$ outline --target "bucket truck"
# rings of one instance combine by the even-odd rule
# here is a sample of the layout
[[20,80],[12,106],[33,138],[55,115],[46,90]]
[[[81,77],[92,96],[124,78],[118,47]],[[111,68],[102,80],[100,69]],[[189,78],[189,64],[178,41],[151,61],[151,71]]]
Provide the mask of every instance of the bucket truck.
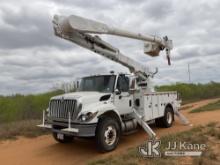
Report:
[[43,111],[43,122],[39,127],[51,129],[54,138],[59,142],[64,143],[72,141],[76,137],[95,137],[96,143],[99,150],[105,152],[113,150],[117,147],[121,135],[133,133],[139,125],[146,131],[150,138],[155,138],[156,135],[153,130],[149,127],[149,123],[155,122],[157,126],[168,128],[172,126],[174,119],[174,115],[178,116],[183,124],[188,124],[188,121],[178,110],[181,101],[179,99],[176,91],[160,92],[155,92],[150,82],[150,80],[156,72],[151,72],[149,68],[121,53],[120,50],[100,38],[101,34],[113,35],[144,41],[144,53],[153,57],[158,56],[160,51],[165,50],[167,57],[170,66],[170,52],[172,48],[172,41],[166,37],[161,38],[156,36],[138,34],[112,27],[102,23],[92,20],[73,15],[69,16],[62,16],[54,15],[53,24],[55,35],[63,39],[67,40],[120,64],[128,68],[130,72],[129,74],[111,72],[107,74],[90,76],[82,78],[77,92],[68,93],[50,98],[48,110]]

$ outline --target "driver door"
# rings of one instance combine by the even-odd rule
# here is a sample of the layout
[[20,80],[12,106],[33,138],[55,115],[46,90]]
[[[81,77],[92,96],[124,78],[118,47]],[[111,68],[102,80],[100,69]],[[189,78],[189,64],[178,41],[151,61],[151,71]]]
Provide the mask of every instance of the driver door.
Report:
[[116,88],[118,92],[115,93],[115,97],[114,102],[116,107],[120,114],[127,114],[132,112],[133,96],[129,94],[129,77],[125,75],[119,75],[117,81],[117,83]]

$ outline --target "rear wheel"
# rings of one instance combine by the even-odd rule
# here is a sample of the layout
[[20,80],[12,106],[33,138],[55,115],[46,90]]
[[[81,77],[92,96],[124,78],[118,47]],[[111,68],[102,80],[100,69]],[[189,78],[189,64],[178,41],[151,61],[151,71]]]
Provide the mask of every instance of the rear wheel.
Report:
[[105,152],[113,150],[117,147],[119,141],[120,135],[120,129],[119,124],[115,119],[109,118],[101,118],[99,122],[96,129],[96,141],[97,147],[101,152]]
[[59,134],[55,132],[53,132],[53,134],[52,134],[54,139],[58,142],[61,143],[68,143],[73,141],[74,137],[69,135]]
[[166,107],[165,109],[164,116],[160,118],[156,119],[156,121],[155,121],[157,126],[162,127],[163,127],[167,128],[172,126],[174,120],[174,116],[173,109],[170,107]]

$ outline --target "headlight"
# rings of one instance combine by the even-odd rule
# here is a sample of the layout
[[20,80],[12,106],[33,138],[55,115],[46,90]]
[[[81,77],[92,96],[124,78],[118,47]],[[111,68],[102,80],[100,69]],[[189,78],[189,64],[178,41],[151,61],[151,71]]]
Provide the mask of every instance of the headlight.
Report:
[[88,112],[84,114],[82,114],[79,116],[79,120],[85,122],[86,121],[90,121],[91,120],[97,115],[98,111],[94,112]]

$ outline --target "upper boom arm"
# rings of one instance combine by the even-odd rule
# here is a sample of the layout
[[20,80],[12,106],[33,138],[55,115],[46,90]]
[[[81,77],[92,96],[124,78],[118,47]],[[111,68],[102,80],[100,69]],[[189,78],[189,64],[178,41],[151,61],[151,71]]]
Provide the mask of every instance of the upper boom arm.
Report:
[[145,47],[144,52],[152,56],[156,56],[159,55],[160,50],[166,49],[167,55],[168,57],[172,46],[172,41],[166,37],[162,38],[154,36],[149,36],[138,34],[133,33],[108,26],[102,23],[87,19],[76,16],[68,16],[70,17],[59,16],[55,15],[53,20],[54,26],[55,34],[60,37],[75,43],[83,47],[95,52],[99,54],[123,65],[129,68],[130,71],[136,74],[140,77],[145,79],[154,73],[149,72],[149,69],[126,56],[121,54],[119,50],[108,43],[104,41],[99,37],[90,35],[89,33],[100,34],[108,34],[125,37],[132,38],[145,41]]

